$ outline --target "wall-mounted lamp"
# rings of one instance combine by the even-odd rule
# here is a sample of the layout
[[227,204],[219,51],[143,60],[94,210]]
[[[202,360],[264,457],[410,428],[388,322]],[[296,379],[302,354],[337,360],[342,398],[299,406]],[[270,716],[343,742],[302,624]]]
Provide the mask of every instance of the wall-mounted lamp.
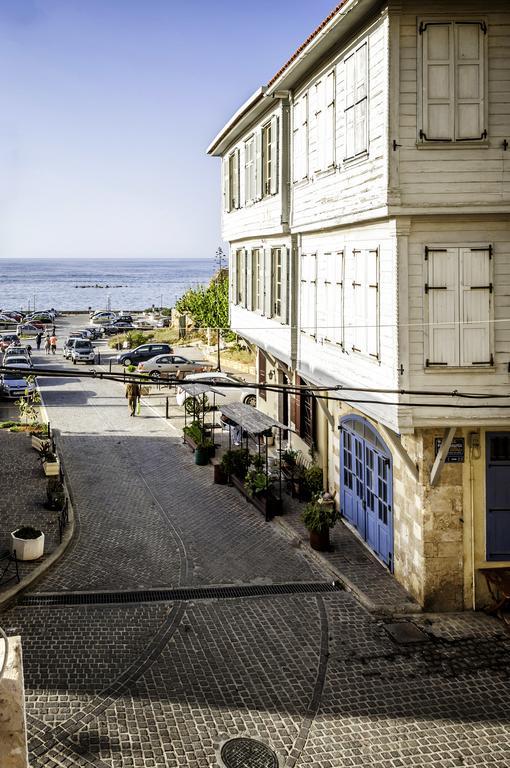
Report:
[[270,370],[268,376],[268,377],[271,381],[274,377],[274,375],[275,375],[273,370]]

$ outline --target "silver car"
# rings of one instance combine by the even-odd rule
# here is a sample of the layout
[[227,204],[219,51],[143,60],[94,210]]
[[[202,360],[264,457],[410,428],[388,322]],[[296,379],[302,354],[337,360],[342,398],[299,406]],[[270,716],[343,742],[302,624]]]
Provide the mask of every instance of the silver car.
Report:
[[32,396],[36,389],[36,384],[32,381],[28,381],[23,374],[16,372],[5,372],[0,378],[0,391],[3,396],[9,398],[16,399],[27,396]]
[[[251,388],[246,381],[231,374],[223,372],[212,372],[210,373],[199,373],[194,375],[186,376],[185,383],[200,383],[206,380],[216,390],[222,393],[221,403],[240,402],[256,407],[257,396],[257,392],[256,388]],[[176,401],[178,405],[182,406],[189,395],[181,388],[177,386],[176,395]],[[232,386],[224,386],[229,383]]]
[[211,368],[211,364],[206,361],[198,361],[190,360],[179,355],[167,354],[163,354],[154,357],[144,362],[140,362],[137,370],[141,373],[147,374],[154,380],[175,375],[178,371],[182,373],[195,373],[202,372]]

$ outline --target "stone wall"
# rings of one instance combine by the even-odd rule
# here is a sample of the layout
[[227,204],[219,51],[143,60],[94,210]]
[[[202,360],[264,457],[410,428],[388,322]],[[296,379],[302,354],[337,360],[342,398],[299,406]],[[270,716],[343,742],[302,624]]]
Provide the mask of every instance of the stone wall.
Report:
[[[0,682],[0,768],[28,768],[28,759],[26,729],[21,641],[19,637],[10,637],[9,642],[9,648],[7,664],[4,675]],[[4,642],[0,642],[0,664],[3,664],[4,648]]]

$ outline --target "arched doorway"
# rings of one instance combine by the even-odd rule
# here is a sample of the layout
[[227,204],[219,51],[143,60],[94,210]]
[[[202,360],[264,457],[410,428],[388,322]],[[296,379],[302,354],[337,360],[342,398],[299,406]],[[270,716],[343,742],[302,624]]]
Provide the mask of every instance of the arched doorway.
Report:
[[340,466],[341,512],[348,522],[353,525],[374,552],[389,568],[393,571],[393,524],[392,501],[392,456],[386,445],[372,425],[362,417],[348,416],[341,420],[340,431]]

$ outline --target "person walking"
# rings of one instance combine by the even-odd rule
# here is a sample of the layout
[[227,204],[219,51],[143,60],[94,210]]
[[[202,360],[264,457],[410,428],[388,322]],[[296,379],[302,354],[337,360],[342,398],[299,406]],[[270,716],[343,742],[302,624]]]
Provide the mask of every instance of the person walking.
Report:
[[40,349],[42,341],[43,335],[42,331],[39,331],[36,335],[36,344],[37,350],[41,350]]
[[140,399],[141,395],[141,389],[139,384],[135,382],[129,382],[126,387],[126,395],[125,395],[128,400],[128,404],[130,411],[130,415],[134,417],[136,414],[138,403]]
[[53,334],[50,338],[50,341],[51,351],[53,355],[56,353],[57,341],[58,341],[56,336],[53,332]]
[[45,338],[45,354],[48,355],[50,354],[51,345],[50,340],[50,336],[48,333]]

